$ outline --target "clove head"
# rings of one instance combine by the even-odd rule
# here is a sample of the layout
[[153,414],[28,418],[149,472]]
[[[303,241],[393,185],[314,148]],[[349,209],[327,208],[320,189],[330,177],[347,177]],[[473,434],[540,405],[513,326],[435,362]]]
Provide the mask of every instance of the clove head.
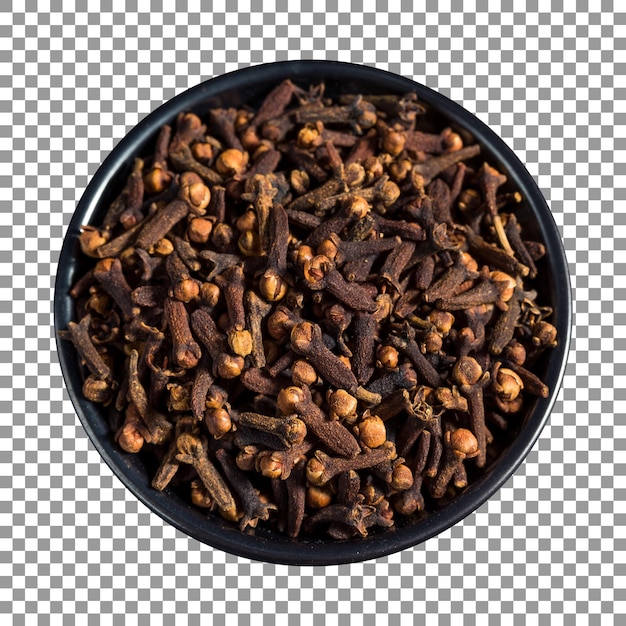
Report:
[[363,196],[357,195],[351,197],[344,202],[343,208],[347,215],[355,219],[363,219],[371,212],[371,205]]
[[482,368],[475,358],[467,356],[463,356],[458,359],[453,368],[452,373],[453,380],[459,385],[467,385],[471,386],[477,384],[483,374]]
[[361,443],[368,448],[377,448],[383,445],[387,440],[387,434],[385,424],[381,418],[375,415],[371,415],[364,418],[354,429]]
[[522,366],[525,363],[527,354],[524,346],[516,340],[512,340],[503,350],[503,355],[505,359],[514,365]]
[[262,296],[269,302],[274,302],[283,299],[287,293],[288,285],[286,281],[278,272],[271,270],[267,270],[261,278],[259,282],[259,290]]
[[394,157],[399,155],[404,148],[406,141],[406,137],[404,133],[391,128],[388,128],[384,136],[382,142],[382,149]]
[[267,322],[267,329],[270,336],[276,340],[280,340],[286,337],[291,331],[294,325],[292,319],[287,312],[279,308],[269,316]]
[[191,369],[197,366],[200,358],[200,351],[195,349],[199,346],[195,345],[182,345],[178,347],[174,355],[174,359],[177,364],[184,369]]
[[397,463],[393,468],[390,486],[395,491],[405,491],[411,488],[414,482],[413,472],[411,470],[405,463]]
[[107,404],[112,399],[113,389],[111,383],[107,381],[90,374],[85,380],[82,387],[83,395],[90,401],[98,403]]
[[517,284],[516,280],[508,274],[499,270],[490,272],[490,277],[498,286],[500,290],[500,298],[502,302],[508,302],[512,297]]
[[191,209],[199,214],[204,214],[205,210],[208,206],[211,198],[211,194],[209,189],[195,172],[184,172],[180,177],[180,184],[178,196],[182,200],[188,203]]
[[295,445],[301,443],[307,435],[307,429],[305,423],[297,417],[292,416],[287,419],[285,426],[285,438],[291,445]]
[[247,167],[248,161],[248,153],[232,148],[222,151],[214,164],[219,173],[226,177],[232,177],[243,173]]
[[290,415],[296,413],[298,408],[305,400],[305,393],[300,387],[290,386],[282,389],[278,395],[277,400],[277,404],[280,411],[285,415]]
[[523,382],[519,375],[511,369],[500,367],[493,381],[493,388],[503,401],[508,402],[515,400],[521,392],[524,386]]
[[229,346],[235,355],[241,357],[245,357],[251,354],[253,345],[251,334],[249,330],[244,329],[242,330],[232,330],[227,333],[227,339]]
[[315,457],[312,457],[308,462],[306,468],[306,473],[307,479],[309,483],[316,486],[320,486],[325,484],[324,476],[325,468],[324,464]]
[[303,275],[309,286],[312,288],[320,286],[325,277],[333,268],[333,264],[331,260],[324,255],[317,255],[309,260],[305,261],[303,267]]
[[376,354],[377,358],[377,366],[381,368],[392,370],[398,366],[399,360],[399,354],[397,349],[389,345],[382,344],[378,346]]
[[357,409],[357,399],[352,395],[343,389],[339,389],[328,394],[328,403],[331,414],[335,416],[339,419],[349,418],[356,415]]
[[200,285],[196,279],[186,278],[176,283],[172,290],[173,297],[182,302],[187,303],[198,298],[200,294]]
[[229,411],[224,408],[208,408],[205,413],[205,421],[208,431],[215,439],[219,439],[232,430],[232,422]]
[[311,484],[307,486],[306,499],[306,504],[313,509],[322,509],[330,505],[333,499],[333,495],[329,488],[325,486],[319,486]]
[[213,223],[209,220],[199,217],[193,217],[190,221],[187,228],[187,236],[191,242],[202,244],[207,243],[210,237],[213,227]]
[[207,489],[200,480],[197,479],[191,482],[191,493],[190,495],[192,504],[201,508],[213,509],[214,505],[214,501]]
[[110,233],[106,230],[102,230],[89,226],[83,226],[82,231],[79,237],[79,242],[82,252],[88,256],[94,258],[100,258],[97,252],[98,248],[108,242],[110,238]]
[[305,385],[309,386],[313,385],[317,382],[318,376],[314,367],[307,361],[299,359],[292,364],[292,381],[295,385],[300,386]]
[[463,458],[473,458],[479,454],[478,443],[477,439],[470,430],[463,428],[459,428],[451,433],[447,433],[449,436],[449,443],[452,449],[463,456]]
[[316,338],[316,326],[310,322],[306,321],[296,324],[292,329],[290,337],[291,344],[294,350],[301,354],[307,354],[310,350]]
[[239,377],[243,371],[245,366],[244,359],[240,356],[235,356],[224,353],[221,354],[216,357],[216,366],[217,374],[222,378],[227,379],[231,379]]
[[556,338],[557,336],[557,331],[554,325],[543,320],[536,323],[533,328],[533,334],[532,341],[533,345],[540,347],[547,347],[554,348],[557,344]]
[[138,410],[134,403],[130,403],[127,408],[125,414],[125,422],[115,436],[116,441],[124,451],[131,453],[136,453],[141,450],[146,440],[148,434],[141,420]]
[[260,471],[263,476],[272,479],[278,479],[282,477],[284,465],[280,457],[274,453],[264,456],[259,460],[258,465]]
[[444,311],[436,309],[429,313],[428,320],[442,336],[447,336],[454,325],[455,319],[454,315],[448,311]]
[[147,193],[154,194],[160,193],[170,186],[172,179],[172,174],[161,167],[154,167],[146,173],[143,178],[143,182]]

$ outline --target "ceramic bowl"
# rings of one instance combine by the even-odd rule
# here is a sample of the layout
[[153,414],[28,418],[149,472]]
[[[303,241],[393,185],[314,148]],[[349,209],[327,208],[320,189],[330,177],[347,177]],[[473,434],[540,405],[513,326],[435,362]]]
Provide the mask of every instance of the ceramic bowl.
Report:
[[395,526],[367,537],[338,542],[334,540],[297,540],[260,528],[253,534],[244,533],[218,516],[195,508],[172,490],[156,491],[149,485],[154,468],[148,469],[142,455],[126,454],[115,444],[103,408],[85,400],[82,395],[83,374],[75,351],[70,342],[57,341],[59,358],[68,391],[84,429],[104,460],[129,490],[155,513],[187,535],[218,549],[255,560],[300,565],[326,565],[368,560],[415,546],[442,532],[469,515],[492,496],[513,474],[532,448],[548,419],[564,374],[571,326],[571,296],[567,262],[557,227],[545,200],[532,177],[508,146],[492,131],[472,114],[446,97],[414,81],[370,67],[330,61],[290,61],[249,67],[204,82],[173,98],[145,118],[119,142],[93,177],[77,206],[66,235],[59,261],[55,294],[55,324],[57,331],[64,329],[73,317],[73,303],[68,290],[86,269],[87,261],[79,255],[78,238],[82,224],[98,224],[106,208],[124,185],[135,156],[150,154],[158,131],[164,123],[172,124],[180,111],[193,111],[204,119],[210,108],[259,103],[270,89],[286,78],[303,87],[325,82],[327,95],[333,97],[346,93],[374,94],[415,92],[439,126],[450,125],[464,136],[480,144],[484,158],[507,175],[510,185],[521,192],[525,202],[515,212],[527,238],[543,241],[548,251],[540,266],[541,280],[535,281],[541,302],[554,308],[553,322],[558,329],[559,345],[545,355],[538,372],[551,391],[548,398],[535,400],[529,404],[518,435],[481,477],[440,510],[410,518]]

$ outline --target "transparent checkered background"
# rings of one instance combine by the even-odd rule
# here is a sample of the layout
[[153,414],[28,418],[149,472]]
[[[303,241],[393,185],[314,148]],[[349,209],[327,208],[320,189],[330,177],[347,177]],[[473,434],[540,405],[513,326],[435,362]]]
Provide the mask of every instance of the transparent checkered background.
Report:
[[[626,238],[617,229],[626,226],[626,86],[624,57],[626,14],[614,11],[623,5],[609,0],[468,2],[327,0],[274,1],[60,1],[4,0],[0,9],[0,237],[0,386],[0,449],[0,613],[11,614],[13,624],[101,623],[168,624],[187,614],[190,622],[264,623],[343,624],[351,615],[354,624],[434,623],[624,624],[626,619],[626,510],[624,489],[626,440],[626,287]],[[203,80],[251,64],[297,58],[338,59],[374,65],[423,82],[475,112],[515,150],[544,191],[563,236],[573,279],[575,324],[567,374],[550,422],[524,465],[496,496],[456,527],[414,549],[366,563],[325,568],[275,566],[237,558],[192,541],[149,512],[114,477],[87,440],[66,393],[55,353],[51,305],[56,265],[64,234],[77,201],[100,163],[124,134],[158,105]]]

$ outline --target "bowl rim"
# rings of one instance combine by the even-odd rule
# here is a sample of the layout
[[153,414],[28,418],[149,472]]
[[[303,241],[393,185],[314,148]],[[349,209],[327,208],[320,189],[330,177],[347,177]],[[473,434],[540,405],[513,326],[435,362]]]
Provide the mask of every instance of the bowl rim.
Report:
[[[116,476],[140,501],[165,521],[190,537],[217,549],[253,560],[292,565],[335,565],[363,561],[381,557],[418,545],[453,526],[475,511],[498,491],[515,472],[527,456],[547,423],[564,378],[572,328],[572,298],[567,259],[556,222],[534,179],[508,145],[484,123],[463,107],[442,94],[411,79],[371,66],[328,60],[295,60],[248,66],[204,81],[184,91],[158,107],[137,124],[112,150],[92,177],[77,205],[65,235],[57,266],[54,299],[54,323],[58,358],[67,391],[81,423],[93,445]],[[554,321],[559,334],[559,342],[550,355],[552,366],[547,373],[546,382],[551,390],[548,398],[537,401],[524,427],[506,450],[476,483],[472,484],[442,509],[432,512],[426,518],[404,528],[390,529],[363,539],[341,541],[299,541],[286,538],[251,535],[212,520],[199,528],[190,512],[198,510],[172,500],[167,491],[159,493],[133,473],[127,458],[110,440],[102,437],[110,430],[95,406],[82,398],[73,348],[58,336],[72,317],[68,290],[76,265],[75,250],[80,226],[89,222],[114,174],[133,158],[140,144],[156,133],[161,125],[172,120],[178,112],[233,88],[245,89],[251,81],[274,85],[284,78],[301,79],[311,75],[361,80],[383,84],[386,90],[397,93],[416,92],[419,98],[472,134],[481,147],[492,153],[520,191],[538,223],[547,250],[550,271],[555,274],[555,301],[560,309]]]

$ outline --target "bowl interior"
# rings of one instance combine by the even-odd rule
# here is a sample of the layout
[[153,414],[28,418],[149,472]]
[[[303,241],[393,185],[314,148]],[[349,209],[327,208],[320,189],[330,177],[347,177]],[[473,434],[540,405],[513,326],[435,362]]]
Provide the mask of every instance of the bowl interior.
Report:
[[119,143],[94,176],[79,203],[68,229],[59,261],[55,293],[55,326],[58,331],[66,328],[74,313],[69,291],[75,280],[87,270],[89,262],[79,256],[78,236],[82,224],[97,224],[125,182],[135,157],[151,154],[159,128],[166,123],[172,124],[179,111],[193,111],[205,119],[209,109],[220,106],[257,105],[271,88],[286,78],[304,87],[324,81],[328,97],[348,93],[380,94],[416,92],[420,101],[427,105],[434,125],[440,128],[447,124],[482,146],[481,157],[507,174],[509,187],[520,190],[525,201],[515,212],[527,238],[543,241],[549,251],[539,266],[540,277],[532,286],[538,291],[540,302],[554,308],[553,320],[559,333],[559,346],[548,353],[538,373],[550,388],[550,398],[536,400],[529,408],[516,438],[480,479],[440,510],[414,517],[396,526],[365,538],[344,541],[294,540],[265,529],[257,529],[255,534],[243,533],[216,515],[207,514],[193,507],[173,489],[158,492],[150,486],[152,468],[147,467],[141,456],[123,453],[113,441],[105,410],[81,397],[83,377],[74,348],[69,342],[57,340],[60,363],[71,399],[87,434],[106,462],[132,493],[157,514],[183,532],[207,544],[235,554],[258,560],[302,565],[346,563],[379,557],[422,542],[456,523],[480,506],[508,479],[531,449],[547,420],[563,376],[571,326],[571,298],[567,265],[558,230],[544,199],[531,176],[502,140],[466,110],[443,96],[410,80],[370,67],[328,61],[294,61],[251,67],[207,81],[179,95],[149,115]]

